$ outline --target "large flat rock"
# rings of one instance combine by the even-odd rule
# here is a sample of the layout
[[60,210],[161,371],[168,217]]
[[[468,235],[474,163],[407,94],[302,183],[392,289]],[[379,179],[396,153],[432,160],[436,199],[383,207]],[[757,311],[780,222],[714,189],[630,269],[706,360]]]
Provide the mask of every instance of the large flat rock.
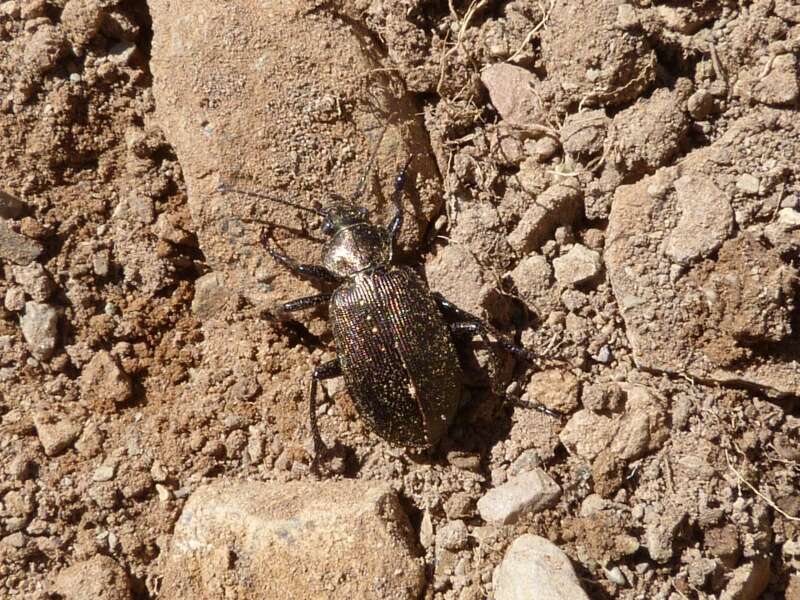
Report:
[[424,582],[423,563],[413,556],[410,525],[395,495],[386,485],[350,480],[339,481],[276,483],[221,481],[197,490],[188,500],[176,525],[169,555],[164,570],[162,598],[234,598],[241,600],[276,598],[378,599],[401,600],[419,598]]
[[616,192],[608,226],[605,253],[606,266],[638,366],[721,383],[755,386],[777,395],[800,395],[799,337],[794,317],[798,275],[789,255],[768,243],[767,234],[777,212],[788,202],[797,202],[790,193],[791,175],[800,163],[797,148],[785,140],[800,136],[800,125],[793,115],[765,109],[733,125],[725,135],[710,146],[691,153],[677,166],[663,169],[633,185],[620,187]]
[[[240,0],[222,3],[203,0],[187,4],[173,0],[154,0],[148,4],[153,20],[152,69],[157,121],[175,149],[185,177],[191,213],[202,250],[212,270],[221,272],[229,286],[245,294],[274,293],[268,302],[314,292],[310,286],[291,277],[268,256],[258,242],[261,228],[274,226],[274,235],[286,251],[308,262],[319,258],[321,236],[314,216],[268,201],[216,191],[220,181],[310,206],[313,201],[328,202],[334,192],[350,197],[384,126],[388,125],[375,161],[375,174],[359,203],[372,210],[376,221],[388,223],[392,214],[390,197],[395,175],[408,156],[414,157],[409,169],[406,227],[401,241],[407,249],[416,246],[441,201],[440,183],[416,106],[404,95],[402,82],[395,78],[395,72],[381,61],[379,49],[365,30],[328,10],[320,10],[318,3]],[[262,220],[266,225],[241,220],[250,218]]]

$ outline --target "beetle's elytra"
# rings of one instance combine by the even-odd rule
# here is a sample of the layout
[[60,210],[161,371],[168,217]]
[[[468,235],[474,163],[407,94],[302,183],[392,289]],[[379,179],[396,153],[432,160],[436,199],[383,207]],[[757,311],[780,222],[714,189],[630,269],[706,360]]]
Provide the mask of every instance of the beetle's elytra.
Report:
[[[461,370],[454,345],[455,340],[467,340],[477,335],[488,344],[489,326],[478,318],[457,308],[429,288],[411,268],[392,264],[393,249],[403,222],[402,199],[407,163],[395,180],[394,198],[395,214],[387,228],[370,223],[366,210],[339,198],[326,207],[310,208],[284,200],[267,198],[304,211],[315,212],[323,217],[322,231],[329,236],[324,249],[323,265],[301,264],[274,248],[266,232],[262,234],[262,243],[275,260],[297,275],[336,285],[335,291],[298,299],[281,305],[282,312],[292,312],[328,302],[331,327],[338,357],[315,368],[311,381],[309,402],[311,427],[317,454],[324,446],[316,422],[317,381],[342,375],[360,416],[375,433],[397,445],[421,448],[433,447],[443,437],[457,410],[460,396]],[[528,359],[528,352],[497,336],[497,344]]]

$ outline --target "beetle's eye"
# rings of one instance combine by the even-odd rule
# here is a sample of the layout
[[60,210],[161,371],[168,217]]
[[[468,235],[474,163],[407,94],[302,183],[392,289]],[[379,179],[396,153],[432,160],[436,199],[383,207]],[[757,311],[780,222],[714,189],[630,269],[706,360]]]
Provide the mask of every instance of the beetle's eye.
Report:
[[368,211],[367,208],[363,207],[359,207],[358,212],[359,212],[361,216],[365,217],[368,215]]
[[322,231],[324,234],[328,234],[332,233],[333,229],[333,225],[330,219],[326,218],[323,223],[322,226]]

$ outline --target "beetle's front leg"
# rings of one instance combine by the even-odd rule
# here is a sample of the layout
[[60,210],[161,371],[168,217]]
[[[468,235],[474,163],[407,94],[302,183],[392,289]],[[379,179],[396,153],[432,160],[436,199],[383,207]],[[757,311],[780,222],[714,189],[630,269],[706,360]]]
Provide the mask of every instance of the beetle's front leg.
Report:
[[339,282],[339,278],[323,266],[310,264],[303,264],[299,263],[294,259],[278,251],[272,244],[269,235],[266,230],[261,233],[261,242],[267,252],[279,263],[293,273],[301,277],[315,279],[335,283]]
[[315,368],[312,374],[309,398],[310,425],[313,438],[314,450],[314,456],[312,460],[312,467],[316,469],[317,461],[319,457],[327,448],[324,443],[318,428],[316,411],[317,407],[316,401],[318,381],[334,378],[342,375],[342,368],[338,357]]

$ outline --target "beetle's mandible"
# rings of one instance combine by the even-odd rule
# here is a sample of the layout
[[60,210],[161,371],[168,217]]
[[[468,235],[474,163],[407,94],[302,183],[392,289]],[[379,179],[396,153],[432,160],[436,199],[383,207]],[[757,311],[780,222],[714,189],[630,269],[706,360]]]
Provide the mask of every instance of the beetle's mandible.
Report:
[[[341,376],[360,416],[373,431],[391,443],[407,447],[428,448],[436,445],[446,432],[458,408],[462,373],[453,341],[470,339],[477,335],[488,345],[490,326],[480,319],[458,308],[430,289],[411,267],[392,264],[393,251],[403,223],[403,194],[409,160],[395,179],[393,198],[395,213],[387,228],[372,224],[366,210],[355,203],[363,188],[367,169],[350,201],[338,197],[328,206],[311,208],[283,200],[265,197],[301,210],[319,214],[323,218],[322,231],[330,237],[325,244],[322,265],[303,264],[276,250],[266,232],[262,233],[261,242],[273,258],[296,275],[335,285],[334,291],[290,301],[281,306],[282,312],[292,312],[327,303],[337,358],[314,369],[309,392],[309,412],[316,457],[325,449],[317,424],[316,403],[318,381]],[[496,344],[528,360],[531,354],[495,333]],[[228,188],[224,190],[257,195]]]

